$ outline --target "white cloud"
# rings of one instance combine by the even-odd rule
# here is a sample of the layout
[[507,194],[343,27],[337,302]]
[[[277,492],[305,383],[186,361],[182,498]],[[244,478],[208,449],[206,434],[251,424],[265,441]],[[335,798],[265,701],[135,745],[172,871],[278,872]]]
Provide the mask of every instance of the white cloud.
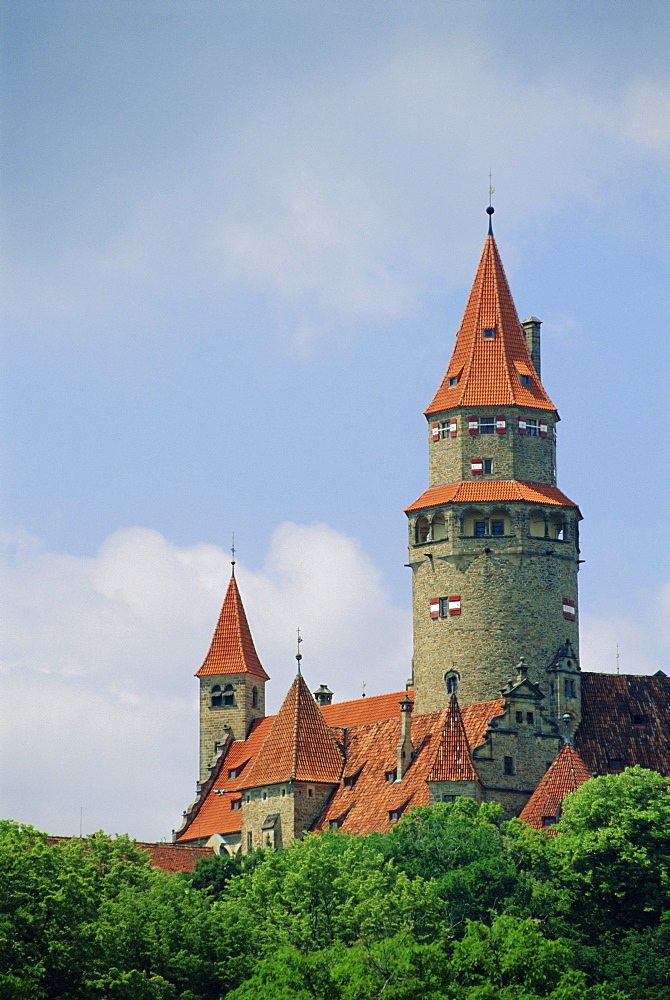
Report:
[[622,127],[624,137],[655,151],[670,151],[670,89],[658,85],[650,80],[638,80],[630,86],[626,98]]
[[[55,833],[77,833],[81,806],[85,830],[125,831],[141,839],[159,839],[180,823],[181,811],[191,802],[197,771],[197,682],[192,678],[207,650],[230,573],[229,555],[214,545],[176,546],[155,531],[138,527],[114,532],[93,558],[50,552],[23,532],[5,539],[4,657],[0,677],[3,712],[1,759],[4,813]],[[304,672],[310,686],[328,682],[339,700],[358,695],[365,680],[370,694],[402,685],[409,670],[409,616],[394,608],[378,574],[356,542],[325,526],[285,524],[276,530],[265,567],[255,572],[237,565],[240,588],[260,656],[273,679],[268,692],[271,709],[278,707],[295,671],[295,628],[300,624],[304,637]]]

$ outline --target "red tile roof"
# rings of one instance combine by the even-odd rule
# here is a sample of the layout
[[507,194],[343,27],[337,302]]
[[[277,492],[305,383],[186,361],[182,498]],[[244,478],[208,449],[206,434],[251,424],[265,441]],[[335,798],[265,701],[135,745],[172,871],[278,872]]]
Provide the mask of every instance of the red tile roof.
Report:
[[254,787],[291,780],[330,783],[338,782],[342,773],[343,757],[319,709],[302,676],[297,675],[277,715],[274,719],[265,740],[240,787]]
[[234,575],[230,581],[218,621],[207,656],[195,676],[247,673],[265,680],[269,679],[258,658]]
[[566,795],[576,790],[592,776],[586,765],[573,745],[566,742],[548,769],[522,811],[519,818],[536,829],[548,829],[555,832],[550,825],[545,825],[544,818],[555,820],[559,819],[562,802]]
[[[315,825],[315,829],[325,829],[335,824],[344,831],[359,834],[388,830],[395,821],[391,814],[429,802],[428,778],[433,769],[449,710],[412,717],[411,738],[416,756],[400,781],[387,780],[387,775],[395,770],[397,746],[400,734],[400,712],[395,718],[351,728],[347,734],[347,761],[345,774],[356,779],[352,782],[340,784],[328,804],[327,808]],[[468,746],[475,747],[483,743],[489,720],[503,713],[503,698],[490,702],[466,706],[461,711]]]
[[427,779],[429,781],[457,781],[461,780],[478,781],[479,777],[473,763],[464,724],[456,698],[452,695],[446,715],[443,730],[437,748],[432,767]]
[[328,725],[332,727],[349,727],[396,717],[399,713],[399,702],[406,697],[413,701],[413,692],[409,690],[376,696],[364,697],[358,699],[322,706],[321,711]]
[[[540,381],[528,352],[523,329],[520,324],[494,238],[490,234],[486,240],[450,362],[441,385],[425,413],[429,414],[457,407],[515,405],[545,410],[555,410]],[[519,374],[530,375],[531,384],[527,387],[520,384]],[[482,331],[487,328],[496,330],[495,337],[482,337]],[[458,383],[450,387],[449,378],[458,377]]]
[[450,503],[473,503],[527,501],[578,508],[562,491],[555,487],[539,483],[510,480],[496,480],[480,482],[464,481],[428,489],[411,505],[405,511],[409,512]]
[[[135,842],[137,847],[146,852],[149,856],[151,866],[158,868],[170,873],[178,872],[192,872],[197,862],[203,858],[214,857],[214,852],[211,848],[194,846],[190,844],[185,844],[161,842],[157,843],[145,842]],[[46,841],[50,846],[75,839],[70,837],[48,836]]]
[[657,771],[665,776],[670,776],[670,678],[660,672],[653,676],[582,673],[582,718],[575,741],[580,754],[590,771],[599,774],[606,774],[634,764]]

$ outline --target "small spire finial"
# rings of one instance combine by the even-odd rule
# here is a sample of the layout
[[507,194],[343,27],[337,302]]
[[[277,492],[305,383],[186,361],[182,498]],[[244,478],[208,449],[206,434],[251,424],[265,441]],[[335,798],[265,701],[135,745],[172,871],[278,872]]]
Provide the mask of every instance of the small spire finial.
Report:
[[571,717],[567,712],[562,716],[562,720],[564,724],[564,743],[569,744],[571,743],[570,729]]
[[492,216],[495,210],[492,205],[492,196],[496,189],[492,185],[492,172],[490,169],[489,174],[489,204],[486,211],[489,216],[489,224],[488,235],[493,235],[492,224]]
[[300,633],[300,629],[298,626],[297,630],[297,652],[296,657],[298,674],[301,675],[301,665],[302,655],[300,652],[300,645],[303,641]]
[[235,546],[235,536],[233,531],[232,538],[231,553],[232,557],[231,561],[232,571],[232,576],[235,577],[235,563],[236,565],[235,555],[236,551]]

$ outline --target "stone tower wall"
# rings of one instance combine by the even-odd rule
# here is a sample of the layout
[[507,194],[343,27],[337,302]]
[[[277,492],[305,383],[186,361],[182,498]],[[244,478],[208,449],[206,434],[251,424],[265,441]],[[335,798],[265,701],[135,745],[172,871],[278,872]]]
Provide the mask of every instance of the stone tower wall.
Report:
[[[414,543],[418,515],[433,516],[434,510],[417,513],[410,520],[410,562],[413,572],[414,656],[415,712],[423,713],[447,708],[448,698],[445,676],[450,671],[458,673],[457,692],[461,705],[498,698],[522,656],[526,660],[530,679],[539,685],[548,700],[550,683],[545,671],[567,638],[578,651],[577,596],[578,547],[576,538],[577,522],[575,509],[520,503],[477,507],[477,516],[502,518],[505,522],[504,536],[469,537],[460,532],[471,523],[475,511],[467,505],[455,504],[447,506],[447,538],[437,542]],[[530,536],[530,527],[557,517],[564,517],[566,525],[564,540]],[[438,618],[431,617],[431,601],[451,597],[460,597],[460,614],[450,614],[443,601]],[[574,603],[575,621],[564,618],[563,598]]]
[[[224,728],[229,727],[235,740],[245,740],[254,719],[265,718],[265,681],[252,675],[226,674],[200,676],[200,781],[203,782],[208,777],[210,768],[216,755],[216,745],[222,743],[225,737]],[[230,684],[233,689],[233,705],[225,704],[225,687]],[[221,692],[221,704],[213,705],[213,689],[218,686]],[[253,704],[253,692],[256,688],[256,705]]]
[[[456,409],[430,415],[428,420],[429,464],[429,485],[433,487],[463,481],[493,479],[530,481],[556,486],[556,460],[555,433],[556,415],[553,411],[508,407],[478,407],[474,409]],[[506,433],[469,434],[468,426],[469,418],[473,416],[491,418],[506,416]],[[519,433],[519,418],[534,420],[538,429],[540,420],[547,422],[547,436]],[[488,475],[472,475],[471,460],[492,458],[492,472]],[[457,423],[457,436],[453,438],[442,428],[454,418]],[[434,424],[440,424],[440,438],[434,441]]]

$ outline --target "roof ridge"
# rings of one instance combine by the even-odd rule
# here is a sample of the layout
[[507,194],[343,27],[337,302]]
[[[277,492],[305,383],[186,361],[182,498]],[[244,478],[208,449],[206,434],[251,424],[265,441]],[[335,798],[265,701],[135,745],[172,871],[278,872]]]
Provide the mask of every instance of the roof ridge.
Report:
[[524,822],[537,829],[546,829],[548,819],[551,825],[558,820],[564,797],[576,790],[592,776],[574,745],[566,742],[552,762],[518,817]]
[[268,680],[269,676],[264,669],[257,654],[244,608],[234,574],[230,580],[208,652],[201,666],[194,676],[246,673],[251,674],[263,680]]

